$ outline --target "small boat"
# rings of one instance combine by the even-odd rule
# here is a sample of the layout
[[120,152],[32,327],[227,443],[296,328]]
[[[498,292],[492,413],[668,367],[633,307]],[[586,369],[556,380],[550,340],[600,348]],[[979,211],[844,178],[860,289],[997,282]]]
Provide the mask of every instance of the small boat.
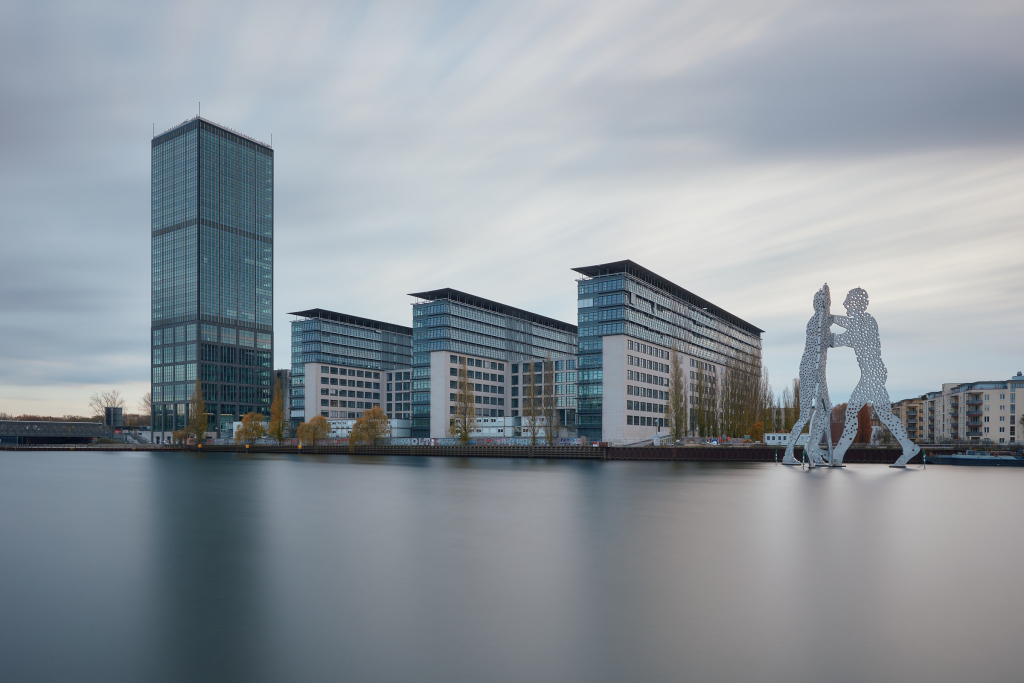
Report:
[[961,453],[927,456],[927,463],[940,464],[974,466],[995,466],[1024,467],[1024,457],[1005,451],[982,451],[968,450]]

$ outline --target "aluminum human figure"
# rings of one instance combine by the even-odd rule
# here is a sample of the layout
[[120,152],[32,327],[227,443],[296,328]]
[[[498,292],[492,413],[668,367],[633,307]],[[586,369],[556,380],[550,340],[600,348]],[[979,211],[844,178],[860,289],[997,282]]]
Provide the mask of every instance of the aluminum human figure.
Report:
[[833,335],[832,345],[836,347],[843,346],[853,348],[861,371],[861,377],[852,394],[847,406],[845,427],[841,438],[834,450],[833,464],[841,464],[846,452],[856,436],[858,423],[857,414],[865,404],[871,403],[880,421],[884,424],[903,447],[903,453],[893,466],[902,467],[921,450],[910,440],[903,424],[891,411],[891,402],[885,386],[887,371],[881,357],[879,332],[876,320],[866,311],[869,301],[867,292],[859,287],[849,291],[844,303],[848,316],[833,316],[832,322],[847,331]]
[[825,364],[828,345],[831,340],[828,331],[831,324],[830,305],[830,293],[826,283],[814,296],[813,302],[814,314],[807,322],[805,348],[800,367],[800,414],[790,434],[782,463],[789,465],[799,464],[795,457],[794,450],[798,437],[809,420],[812,425],[809,435],[808,445],[805,449],[811,467],[824,464],[821,452],[817,445],[820,441],[823,419],[811,419],[820,412],[820,397],[824,396],[829,412],[832,406],[828,402],[827,384],[825,382]]

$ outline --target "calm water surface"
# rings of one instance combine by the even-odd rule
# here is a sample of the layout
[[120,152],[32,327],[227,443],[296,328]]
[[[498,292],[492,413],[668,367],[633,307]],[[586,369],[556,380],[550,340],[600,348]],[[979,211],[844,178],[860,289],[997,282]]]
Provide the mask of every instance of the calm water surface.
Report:
[[901,681],[1018,681],[1024,679],[1024,470],[939,467],[900,471],[870,464],[814,473],[773,465],[582,463],[390,458],[261,459],[200,458],[182,454],[4,452],[0,454],[0,681],[353,681],[392,682]]

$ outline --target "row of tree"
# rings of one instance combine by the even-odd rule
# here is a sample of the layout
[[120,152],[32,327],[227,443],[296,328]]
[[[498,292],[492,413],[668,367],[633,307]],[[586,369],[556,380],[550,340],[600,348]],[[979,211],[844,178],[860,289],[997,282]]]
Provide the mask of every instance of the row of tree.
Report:
[[[527,361],[522,364],[523,370],[520,401],[521,405],[522,427],[534,446],[542,436],[547,445],[554,445],[562,426],[556,397],[554,393],[555,380],[554,363],[549,355],[542,361]],[[457,388],[454,410],[449,423],[449,433],[465,445],[478,429],[474,385],[465,357],[458,371]],[[537,365],[542,367],[537,373]]]
[[[369,410],[365,411],[355,422],[349,434],[349,444],[350,450],[354,450],[357,445],[374,445],[381,439],[391,436],[390,420],[385,412],[379,406],[375,406]],[[327,439],[330,433],[330,426],[326,418],[318,414],[307,422],[302,423],[298,426],[296,435],[302,445],[318,446]]]

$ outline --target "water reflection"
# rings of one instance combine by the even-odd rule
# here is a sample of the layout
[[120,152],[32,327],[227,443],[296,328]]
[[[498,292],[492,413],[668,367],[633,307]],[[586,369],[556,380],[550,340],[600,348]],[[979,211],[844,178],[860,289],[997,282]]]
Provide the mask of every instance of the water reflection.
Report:
[[810,472],[768,464],[579,462],[326,456],[240,459],[222,456],[2,453],[0,459],[0,680],[478,681],[1011,681],[1024,667],[1018,641],[1024,619],[1018,520],[1024,508],[1019,492],[1024,472],[942,467],[903,471],[868,465]]

